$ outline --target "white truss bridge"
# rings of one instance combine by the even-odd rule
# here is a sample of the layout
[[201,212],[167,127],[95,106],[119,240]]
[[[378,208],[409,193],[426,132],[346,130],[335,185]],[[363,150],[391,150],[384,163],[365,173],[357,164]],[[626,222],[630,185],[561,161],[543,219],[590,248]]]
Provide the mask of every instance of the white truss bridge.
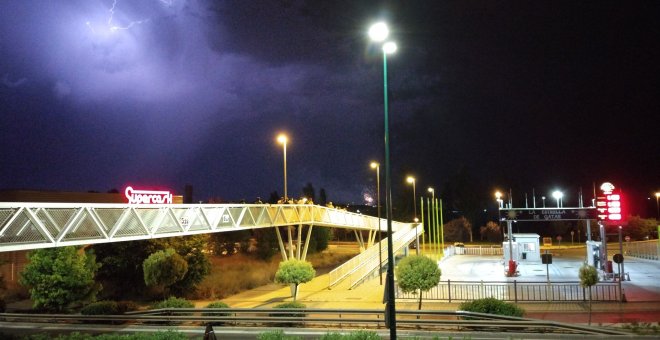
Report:
[[[313,226],[354,229],[361,247],[365,248],[373,244],[377,230],[386,231],[386,220],[333,208],[311,205],[279,204],[155,204],[151,205],[125,204],[55,203],[0,202],[0,252],[55,247],[138,240],[260,228],[288,227],[288,242],[292,244],[292,226],[299,226],[297,240],[297,255],[293,254],[293,247],[289,246],[289,257],[304,258],[307,246],[301,242],[302,226],[308,226],[307,240]],[[412,228],[410,223],[392,222],[393,231]],[[287,259],[279,228],[275,228],[283,257]],[[369,230],[369,236],[364,240],[359,230]],[[304,245],[305,251],[301,255],[300,250]]]

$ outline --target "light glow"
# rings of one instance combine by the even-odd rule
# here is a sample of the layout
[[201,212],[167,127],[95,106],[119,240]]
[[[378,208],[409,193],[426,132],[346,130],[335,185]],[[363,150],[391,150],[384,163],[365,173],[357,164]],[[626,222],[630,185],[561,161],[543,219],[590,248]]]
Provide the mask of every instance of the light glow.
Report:
[[379,22],[377,23],[372,25],[369,30],[368,34],[372,41],[379,42],[381,42],[385,40],[389,35],[389,29],[387,25],[383,22]]
[[390,41],[385,43],[382,48],[384,53],[387,54],[392,54],[396,52],[398,48],[396,44],[396,43]]

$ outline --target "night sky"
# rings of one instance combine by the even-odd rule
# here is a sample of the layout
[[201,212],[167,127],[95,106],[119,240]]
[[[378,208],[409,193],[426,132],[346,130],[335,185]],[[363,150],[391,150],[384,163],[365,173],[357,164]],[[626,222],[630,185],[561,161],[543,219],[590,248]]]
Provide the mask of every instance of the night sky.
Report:
[[279,132],[288,132],[287,163],[290,196],[299,196],[306,182],[325,189],[331,201],[364,204],[364,195],[374,191],[375,177],[368,162],[383,159],[383,105],[382,58],[377,46],[370,43],[366,31],[376,20],[387,20],[400,50],[388,58],[393,186],[396,199],[410,194],[404,176],[415,174],[419,193],[429,185],[442,189],[461,171],[489,198],[495,189],[512,190],[517,200],[534,188],[540,197],[556,187],[566,191],[565,205],[575,205],[578,188],[590,193],[594,183],[610,180],[643,205],[660,186],[660,1],[601,2],[559,1],[295,1],[73,0],[69,1],[9,0],[0,3],[0,189],[80,191],[133,187],[170,189],[181,195],[185,184],[193,184],[195,201],[219,198],[225,201],[252,200],[276,190],[282,195],[282,147],[274,141]]

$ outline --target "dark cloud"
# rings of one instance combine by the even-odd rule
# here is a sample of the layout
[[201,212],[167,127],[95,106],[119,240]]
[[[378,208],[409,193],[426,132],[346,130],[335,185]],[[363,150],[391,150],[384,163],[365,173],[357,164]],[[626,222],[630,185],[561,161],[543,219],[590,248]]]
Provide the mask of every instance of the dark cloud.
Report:
[[[660,183],[656,136],[659,86],[657,4],[593,5],[568,2],[514,4],[485,1],[457,2],[397,1],[213,1],[155,0],[147,1],[77,0],[64,3],[30,0],[0,4],[0,95],[3,123],[0,132],[2,173],[0,187],[71,190],[105,190],[131,183],[182,189],[185,183],[194,184],[199,200],[212,196],[235,199],[265,196],[272,190],[281,190],[281,151],[273,139],[280,130],[291,134],[289,192],[298,192],[308,181],[327,190],[332,200],[359,201],[373,177],[367,162],[382,155],[382,62],[376,46],[368,44],[366,28],[379,17],[389,19],[400,50],[388,59],[394,174],[413,172],[437,187],[465,164],[487,185],[541,186],[554,181],[576,186],[605,178],[615,178],[642,191]],[[599,150],[613,150],[605,159]]]

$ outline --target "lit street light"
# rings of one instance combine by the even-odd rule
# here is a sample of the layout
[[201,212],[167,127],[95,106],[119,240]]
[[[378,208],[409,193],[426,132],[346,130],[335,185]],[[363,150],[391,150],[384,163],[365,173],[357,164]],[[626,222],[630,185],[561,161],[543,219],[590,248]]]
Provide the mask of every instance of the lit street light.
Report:
[[561,207],[561,200],[563,196],[563,194],[561,191],[557,190],[552,193],[553,198],[555,198],[557,203],[557,206],[558,208]]
[[437,240],[437,233],[434,238],[434,224],[435,226],[434,219],[433,209],[435,198],[435,193],[434,188],[430,187],[427,188],[428,192],[432,194],[432,198],[431,203],[428,208],[429,212],[429,222],[428,220],[429,228],[429,238],[431,245],[431,251],[434,252],[434,242],[436,238]]
[[660,203],[659,205],[660,192],[656,192],[655,194],[656,200],[657,216],[660,220]]
[[284,167],[283,171],[284,177],[284,202],[285,204],[288,200],[287,191],[287,166],[286,149],[288,138],[285,134],[279,134],[277,138],[277,142],[283,145],[283,161]]
[[[386,323],[390,331],[390,339],[396,339],[396,323],[394,287],[394,270],[393,266],[394,262],[392,235],[392,207],[391,182],[389,136],[389,127],[387,85],[387,53],[393,53],[396,49],[396,45],[392,42],[387,42],[382,46],[383,64],[384,114],[384,138],[385,154],[386,210],[388,241],[388,264],[386,280],[386,292],[387,296],[386,315]],[[369,30],[369,35],[372,41],[380,43],[386,40],[389,35],[389,29],[385,23],[380,22],[371,26]]]
[[499,207],[502,208],[503,206],[503,200],[501,199],[502,197],[502,193],[498,191],[496,191],[495,194],[496,200],[499,204]]
[[412,184],[413,188],[413,193],[414,213],[414,217],[413,219],[416,223],[418,219],[417,217],[416,200],[416,191],[415,187],[416,185],[416,181],[414,177],[410,176],[408,176],[406,180],[408,184],[409,183]]
[[376,162],[371,162],[370,167],[376,170],[377,178],[377,204],[378,226],[379,252],[379,273],[380,285],[383,285],[382,278],[382,246],[381,241],[382,243],[381,233],[382,235],[381,228],[381,216],[380,193],[380,164]]

